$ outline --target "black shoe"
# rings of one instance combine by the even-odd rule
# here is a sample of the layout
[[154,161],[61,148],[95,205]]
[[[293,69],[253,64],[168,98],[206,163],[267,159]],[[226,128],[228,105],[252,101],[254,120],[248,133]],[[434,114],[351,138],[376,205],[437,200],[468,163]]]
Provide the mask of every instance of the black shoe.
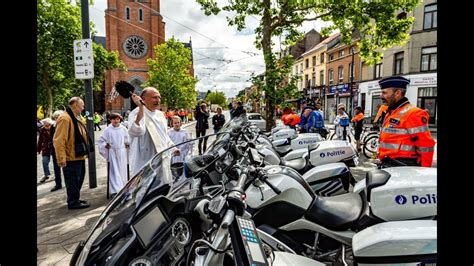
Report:
[[44,182],[51,177],[48,176],[44,176],[40,179],[40,183],[44,183]]
[[88,204],[89,203],[85,200],[79,200],[80,203]]
[[90,207],[90,205],[85,203],[79,203],[77,204],[73,204],[75,205],[68,206],[68,209],[82,209]]
[[53,192],[62,188],[62,186],[58,186],[60,187],[56,186],[54,187],[49,191]]

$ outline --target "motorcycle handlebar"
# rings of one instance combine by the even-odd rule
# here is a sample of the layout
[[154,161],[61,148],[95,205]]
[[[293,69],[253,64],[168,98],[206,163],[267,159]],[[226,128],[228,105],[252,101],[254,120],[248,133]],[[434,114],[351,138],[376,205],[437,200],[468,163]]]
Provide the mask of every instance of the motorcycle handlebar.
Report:
[[273,184],[271,182],[270,183],[266,177],[263,181],[277,194],[281,194],[281,189],[280,191],[277,187],[273,186]]
[[268,177],[262,169],[258,169],[257,176],[257,178],[264,182],[266,184],[277,194],[281,194],[281,190],[274,186],[268,179]]

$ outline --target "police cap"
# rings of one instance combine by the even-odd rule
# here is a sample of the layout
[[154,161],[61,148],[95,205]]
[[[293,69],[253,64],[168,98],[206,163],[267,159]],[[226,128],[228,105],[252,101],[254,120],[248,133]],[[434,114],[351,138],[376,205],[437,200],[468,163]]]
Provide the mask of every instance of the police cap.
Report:
[[407,79],[401,76],[391,76],[393,77],[388,77],[383,79],[379,81],[379,84],[381,89],[390,88],[395,88],[406,89],[408,84],[411,82]]
[[315,109],[314,106],[310,105],[306,105],[303,109],[303,111],[307,109],[315,110],[313,109]]

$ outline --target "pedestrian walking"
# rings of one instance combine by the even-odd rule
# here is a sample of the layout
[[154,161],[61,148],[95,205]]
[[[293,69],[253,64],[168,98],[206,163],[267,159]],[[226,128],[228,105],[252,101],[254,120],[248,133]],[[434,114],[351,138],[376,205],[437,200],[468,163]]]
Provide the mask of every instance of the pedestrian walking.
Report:
[[51,157],[51,151],[48,144],[50,141],[50,133],[51,125],[53,124],[53,120],[49,118],[44,118],[41,122],[43,126],[40,128],[38,141],[37,144],[37,152],[42,155],[42,163],[44,176],[40,179],[40,182],[43,183],[48,179],[51,177],[50,169],[49,168],[49,164]]
[[215,133],[217,133],[222,127],[225,123],[225,118],[223,114],[222,113],[222,109],[221,107],[217,107],[217,113],[212,117],[212,121],[214,132]]
[[[203,103],[197,107],[196,108],[196,114],[195,116],[197,121],[195,126],[196,130],[196,136],[197,138],[201,137],[206,136],[206,131],[209,127],[208,120],[210,115],[208,111],[207,110],[207,104]],[[205,139],[199,139],[198,144],[199,155],[201,155],[206,150],[207,146],[207,137],[203,138]]]
[[347,113],[345,111],[345,105],[341,102],[337,107],[338,113],[334,120],[334,123],[336,127],[336,135],[339,140],[346,140],[347,138],[347,129],[350,125],[349,121],[349,117]]
[[354,127],[354,137],[356,141],[356,148],[359,153],[361,151],[360,144],[360,137],[363,130],[364,115],[361,107],[360,106],[356,106],[354,109],[355,115],[351,120],[352,123],[353,121]]
[[94,129],[95,132],[97,127],[99,130],[100,131],[101,131],[100,124],[101,120],[101,116],[96,112],[95,112],[93,117]]

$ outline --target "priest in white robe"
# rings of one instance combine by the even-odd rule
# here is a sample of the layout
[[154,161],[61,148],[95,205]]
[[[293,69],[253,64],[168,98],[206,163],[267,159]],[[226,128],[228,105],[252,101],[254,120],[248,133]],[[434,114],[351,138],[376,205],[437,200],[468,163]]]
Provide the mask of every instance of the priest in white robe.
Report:
[[158,153],[165,149],[174,145],[173,141],[169,137],[167,133],[167,121],[163,113],[158,110],[160,104],[161,96],[158,90],[152,87],[148,87],[143,90],[141,96],[132,93],[132,99],[137,106],[135,109],[130,112],[128,119],[128,131],[130,138],[130,150],[131,148],[130,161],[131,175],[132,177],[136,175],[146,163]]
[[99,153],[105,158],[109,164],[108,175],[109,173],[109,186],[111,194],[116,194],[124,187],[127,182],[127,164],[128,162],[127,157],[128,153],[127,150],[129,146],[129,137],[127,129],[122,125],[120,123],[121,117],[118,113],[113,113],[108,117],[111,123],[104,131],[99,140]]

